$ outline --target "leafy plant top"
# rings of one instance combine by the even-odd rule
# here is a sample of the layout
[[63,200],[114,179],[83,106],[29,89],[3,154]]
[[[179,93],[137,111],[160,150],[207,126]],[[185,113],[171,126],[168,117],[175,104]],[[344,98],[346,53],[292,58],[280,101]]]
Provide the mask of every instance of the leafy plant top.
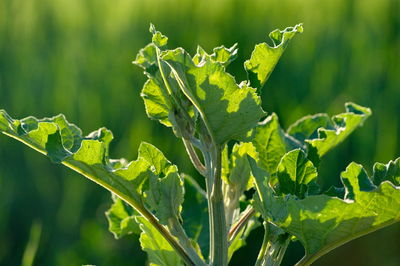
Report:
[[177,138],[182,140],[190,160],[205,182],[205,188],[201,187],[194,178],[180,172],[177,166],[170,162],[159,149],[148,143],[141,143],[136,161],[109,158],[110,143],[114,137],[109,130],[102,128],[85,136],[78,127],[68,122],[63,115],[41,119],[30,117],[19,120],[11,118],[4,110],[0,110],[0,132],[25,144],[50,158],[52,162],[64,165],[112,192],[113,204],[106,214],[109,222],[109,230],[118,238],[131,234],[140,234],[141,247],[148,255],[149,265],[227,265],[235,251],[246,244],[246,238],[252,230],[262,224],[265,230],[264,240],[254,265],[279,265],[290,242],[299,241],[304,246],[305,256],[297,265],[309,265],[327,252],[353,239],[399,221],[400,217],[400,158],[387,164],[375,163],[371,177],[360,164],[351,163],[339,176],[344,187],[332,187],[325,192],[317,185],[323,177],[317,172],[324,155],[342,142],[371,115],[371,109],[352,103],[345,103],[345,112],[331,117],[326,114],[317,114],[301,118],[286,130],[282,129],[275,113],[268,115],[262,110],[259,92],[269,77],[291,39],[304,30],[301,24],[281,30],[270,32],[271,45],[264,43],[256,45],[251,57],[244,64],[248,79],[238,83],[225,68],[236,58],[238,51],[236,44],[229,48],[221,46],[208,53],[199,46],[195,55],[191,55],[182,48],[167,49],[168,38],[151,25],[152,42],[140,50],[133,63],[141,67],[148,78],[141,92],[148,117],[172,129]]

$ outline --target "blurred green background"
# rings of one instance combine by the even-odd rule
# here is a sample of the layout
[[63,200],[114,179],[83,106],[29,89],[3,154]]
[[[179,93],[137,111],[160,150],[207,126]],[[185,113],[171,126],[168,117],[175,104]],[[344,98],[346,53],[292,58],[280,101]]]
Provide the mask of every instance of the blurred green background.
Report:
[[[194,173],[181,144],[177,144],[171,131],[146,117],[143,103],[139,94],[145,78],[141,70],[131,64],[138,50],[150,41],[148,27],[150,22],[170,38],[169,47],[182,46],[193,54],[198,43],[209,51],[215,46],[239,43],[239,58],[227,68],[240,81],[244,79],[243,61],[248,58],[255,44],[264,41],[270,31],[303,22],[305,31],[293,40],[267,83],[262,95],[264,110],[277,112],[285,129],[303,115],[320,112],[341,113],[347,100],[372,108],[374,116],[348,140],[328,155],[321,165],[322,186],[339,185],[339,173],[353,160],[366,166],[370,173],[374,161],[386,162],[400,155],[400,0],[249,0],[245,1],[211,0],[186,1],[170,0],[0,0],[0,109],[5,108],[13,117],[20,118],[30,115],[42,117],[64,113],[69,120],[81,127],[86,134],[104,125],[114,132],[115,139],[112,145],[111,157],[136,159],[138,145],[142,140],[155,144],[186,173]],[[51,163],[48,159],[23,145],[0,135],[0,265],[20,265],[28,242],[33,224],[42,225],[42,232],[34,265],[144,265],[146,257],[139,247],[136,235],[116,241],[108,231],[104,213],[111,202],[109,193],[69,170]],[[397,224],[347,244],[317,261],[314,265],[400,265],[400,225]],[[251,265],[261,241],[259,229],[250,236],[250,245],[240,250],[233,258],[232,265]],[[302,255],[303,251],[299,243],[293,243],[284,261],[284,265],[293,265]]]

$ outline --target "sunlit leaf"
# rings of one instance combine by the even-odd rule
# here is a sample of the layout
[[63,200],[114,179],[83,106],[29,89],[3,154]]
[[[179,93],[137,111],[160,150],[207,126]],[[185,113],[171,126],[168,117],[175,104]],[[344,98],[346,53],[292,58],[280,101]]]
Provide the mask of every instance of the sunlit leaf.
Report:
[[258,153],[259,165],[268,171],[271,175],[275,173],[278,165],[281,159],[287,150],[284,131],[281,129],[277,115],[274,113],[269,116],[262,122],[256,127],[255,132],[254,138],[252,141]]
[[253,51],[250,59],[245,62],[244,66],[248,73],[250,81],[251,86],[256,88],[261,89],[272,72],[275,66],[279,60],[289,42],[297,33],[301,33],[303,30],[302,24],[299,24],[293,27],[289,27],[281,31],[277,29],[270,33],[269,36],[273,43],[273,47],[266,43],[261,43],[257,45]]
[[333,116],[331,122],[327,119],[326,115],[311,116],[301,119],[289,128],[289,134],[293,134],[293,137],[299,137],[300,141],[304,140],[308,151],[308,157],[316,164],[318,164],[320,158],[326,154],[330,150],[345,140],[357,127],[361,126],[364,122],[371,114],[371,109],[352,103],[345,103],[346,111],[347,112]]
[[140,234],[140,229],[138,224],[135,219],[138,214],[134,214],[133,209],[125,204],[122,200],[114,196],[114,201],[110,209],[106,213],[107,218],[109,223],[109,231],[112,232],[117,239],[130,234]]
[[[284,230],[299,239],[305,249],[306,255],[302,263],[311,263],[322,255],[339,246],[351,240],[396,222],[400,221],[400,188],[388,181],[381,182],[376,188],[361,166],[352,162],[342,174],[341,178],[345,189],[345,198],[340,198],[324,194],[308,196],[303,199],[299,199],[295,196],[290,197],[276,196],[268,184],[269,174],[257,166],[255,161],[250,158],[250,164],[256,180],[258,193],[255,206],[264,216],[264,218],[270,220]],[[393,176],[388,176],[389,181]]]
[[163,237],[147,220],[142,217],[135,217],[137,221],[140,225],[142,232],[140,236],[140,241],[142,249],[148,254],[149,261],[149,265],[156,266],[175,266],[184,265],[178,255],[175,251],[171,246]]
[[161,58],[170,65],[181,89],[188,98],[200,113],[210,135],[217,144],[222,144],[231,139],[241,140],[245,138],[247,132],[256,125],[259,120],[264,114],[260,105],[261,101],[254,89],[245,85],[239,87],[233,77],[225,71],[223,65],[211,59],[207,54],[200,65],[195,65],[190,56],[183,49],[180,48],[166,52]]

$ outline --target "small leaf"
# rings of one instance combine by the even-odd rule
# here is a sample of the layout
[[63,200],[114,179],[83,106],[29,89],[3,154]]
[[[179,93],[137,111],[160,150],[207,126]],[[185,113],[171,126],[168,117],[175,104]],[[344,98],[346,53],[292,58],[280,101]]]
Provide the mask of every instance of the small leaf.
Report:
[[237,44],[234,44],[231,48],[227,48],[224,46],[220,46],[213,49],[213,54],[209,55],[206,53],[202,47],[198,46],[197,51],[197,52],[193,58],[193,62],[197,65],[201,64],[202,61],[205,60],[205,57],[208,56],[214,61],[220,63],[226,67],[227,66],[233,61],[237,58]]
[[274,113],[269,116],[262,122],[256,127],[255,132],[254,138],[252,141],[258,153],[259,157],[259,165],[268,171],[271,175],[275,173],[278,165],[282,157],[283,157],[287,150],[284,133],[279,124],[277,115]]
[[344,113],[337,115],[332,118],[333,124],[326,128],[322,127],[318,129],[318,137],[313,139],[306,139],[305,141],[307,144],[309,152],[308,157],[316,164],[318,164],[320,158],[333,148],[345,140],[357,127],[362,125],[365,120],[371,115],[371,109],[357,105],[353,103],[346,103],[346,113]]
[[316,179],[318,174],[317,170],[314,166],[311,161],[306,158],[306,154],[300,149],[296,149],[285,154],[277,168],[277,176],[279,180],[279,187],[281,192],[285,194],[290,194],[295,195],[300,198],[304,198],[307,192],[308,188],[308,184]]
[[146,192],[146,202],[149,206],[150,209],[154,210],[161,223],[165,225],[168,225],[169,220],[180,220],[181,205],[183,202],[183,195],[184,193],[182,180],[176,172],[169,172],[168,175],[162,178],[158,178],[157,176],[152,176],[150,179],[149,188]]
[[140,241],[142,249],[148,254],[149,265],[156,266],[175,266],[184,265],[178,255],[172,247],[164,238],[147,220],[142,217],[136,216],[136,221],[140,224],[140,228],[142,232],[140,236]]
[[135,61],[131,62],[134,64],[144,69],[146,74],[150,77],[154,77],[156,74],[158,70],[157,59],[157,55],[156,46],[152,43],[151,43],[146,46],[140,50],[136,57]]
[[318,136],[318,128],[335,129],[331,121],[331,120],[327,114],[315,114],[317,115],[312,115],[304,117],[296,122],[288,128],[287,133],[292,136],[296,139],[303,143],[304,143],[306,139],[316,139]]
[[238,144],[235,144],[232,151],[231,157],[231,161],[232,165],[230,170],[229,179],[228,181],[231,186],[236,188],[239,192],[237,193],[241,195],[244,191],[250,188],[251,184],[249,184],[250,180],[250,169],[247,158],[248,155],[254,158],[258,155],[254,147],[251,143],[242,143]]
[[347,167],[345,171],[341,173],[341,178],[343,185],[344,183],[345,191],[344,199],[355,200],[356,196],[359,195],[359,191],[370,191],[376,189],[376,187],[371,181],[362,166],[353,162]]
[[150,165],[154,166],[154,171],[156,175],[164,174],[165,175],[169,173],[171,171],[177,172],[177,169],[174,167],[172,165],[166,158],[162,152],[154,146],[148,143],[144,142],[142,142],[139,147],[138,153],[138,157],[140,157],[146,160]]
[[150,28],[149,29],[150,33],[152,33],[152,41],[156,46],[161,47],[165,46],[166,45],[168,41],[168,37],[167,37],[160,32],[156,30],[153,24],[150,24]]
[[150,175],[148,188],[145,192],[146,194],[146,198],[145,202],[149,205],[150,209],[154,210],[161,223],[167,226],[170,219],[180,220],[181,204],[182,206],[184,192],[183,181],[179,175],[177,167],[169,162],[162,153],[162,152],[152,145],[147,143],[142,142],[139,148],[139,158],[142,158],[147,161],[150,166],[151,164],[154,175]]
[[138,214],[133,211],[129,206],[125,205],[123,201],[117,197],[113,197],[114,202],[110,208],[106,213],[107,219],[109,223],[109,231],[113,233],[116,239],[118,239],[126,235],[131,234],[140,234],[140,229],[138,224],[135,219]]
[[169,119],[170,117],[170,113],[173,108],[168,96],[167,95],[156,82],[154,79],[148,79],[145,84],[142,91],[141,95],[144,100],[146,113],[150,118],[154,119],[159,121],[166,126],[170,127],[173,125]]
[[269,34],[269,36],[273,43],[273,47],[265,43],[257,44],[252,53],[251,58],[244,63],[245,68],[248,73],[251,86],[256,88],[261,89],[272,72],[275,66],[279,60],[289,42],[297,33],[301,33],[303,30],[302,24],[299,24],[294,27],[289,27],[282,31],[279,30],[275,30]]

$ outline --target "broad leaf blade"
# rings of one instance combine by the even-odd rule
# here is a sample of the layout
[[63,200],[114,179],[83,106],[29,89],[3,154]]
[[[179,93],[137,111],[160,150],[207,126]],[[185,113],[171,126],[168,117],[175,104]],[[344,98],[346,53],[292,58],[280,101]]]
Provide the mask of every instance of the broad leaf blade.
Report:
[[232,139],[241,140],[245,139],[246,133],[255,126],[264,113],[261,107],[261,101],[254,89],[245,85],[239,87],[233,77],[225,71],[224,66],[220,63],[213,60],[206,54],[200,65],[196,65],[188,54],[183,49],[179,48],[168,52],[163,55],[162,59],[169,64],[183,92],[196,108],[199,112],[211,136],[216,144],[222,144]]
[[[187,253],[182,255],[186,260],[189,255],[198,265],[203,263],[191,245],[180,245],[189,241],[184,232],[180,223],[180,214],[183,197],[183,184],[176,167],[167,160],[160,151],[150,144],[144,143],[140,147],[138,160],[128,163],[124,160],[109,160],[108,155],[109,145],[112,138],[111,132],[105,129],[101,129],[92,133],[85,137],[80,136],[80,130],[73,130],[77,128],[70,124],[61,116],[39,120],[32,117],[22,120],[13,120],[4,111],[0,111],[0,118],[1,132],[22,142],[34,149],[50,157],[52,161],[61,163],[100,185],[115,194],[135,209],[139,214],[148,219],[157,226],[158,222],[156,218],[169,229],[165,231],[165,237],[181,251]],[[120,219],[126,215],[120,211],[116,217],[113,212],[113,222],[119,223],[115,219]],[[120,228],[112,229],[117,236],[122,235],[121,223]],[[80,143],[76,151],[74,151],[75,144],[71,144],[71,139]],[[65,125],[69,125],[72,130],[62,132]],[[179,243],[173,238],[170,234],[176,235]],[[64,119],[61,124],[59,117]],[[149,208],[155,213],[150,213]],[[155,231],[155,227],[149,229]],[[127,223],[132,222],[127,219]],[[165,241],[164,237],[161,241]]]
[[[63,116],[58,116],[41,120],[31,117],[21,120],[13,120],[7,115],[5,111],[0,111],[0,123],[2,126],[2,133],[14,138],[24,143],[30,147],[48,156],[54,162],[59,162],[74,170],[121,197],[140,212],[142,211],[144,206],[141,203],[141,187],[143,183],[148,177],[150,166],[146,161],[140,159],[130,162],[125,168],[115,169],[115,162],[108,159],[108,147],[112,137],[110,133],[104,129],[94,132],[86,137],[81,136],[81,131],[74,125],[67,122]],[[67,128],[71,130],[64,130]]]
[[387,181],[382,183],[376,188],[367,176],[361,166],[353,163],[342,174],[342,179],[345,187],[347,198],[341,199],[336,196],[322,195],[309,196],[300,200],[296,197],[288,197],[274,196],[272,190],[268,185],[268,173],[257,167],[255,161],[250,160],[253,174],[257,182],[258,193],[255,207],[261,212],[265,219],[271,220],[275,224],[301,241],[306,251],[306,255],[302,262],[308,265],[327,252],[351,240],[396,222],[400,221],[400,188]]
[[244,65],[246,70],[248,73],[251,86],[256,88],[261,89],[272,72],[284,51],[289,42],[297,33],[301,33],[303,30],[302,24],[299,24],[293,27],[289,27],[282,31],[276,30],[270,33],[269,36],[273,43],[273,46],[271,46],[266,43],[262,43],[257,45],[253,51],[250,59],[246,61]]

